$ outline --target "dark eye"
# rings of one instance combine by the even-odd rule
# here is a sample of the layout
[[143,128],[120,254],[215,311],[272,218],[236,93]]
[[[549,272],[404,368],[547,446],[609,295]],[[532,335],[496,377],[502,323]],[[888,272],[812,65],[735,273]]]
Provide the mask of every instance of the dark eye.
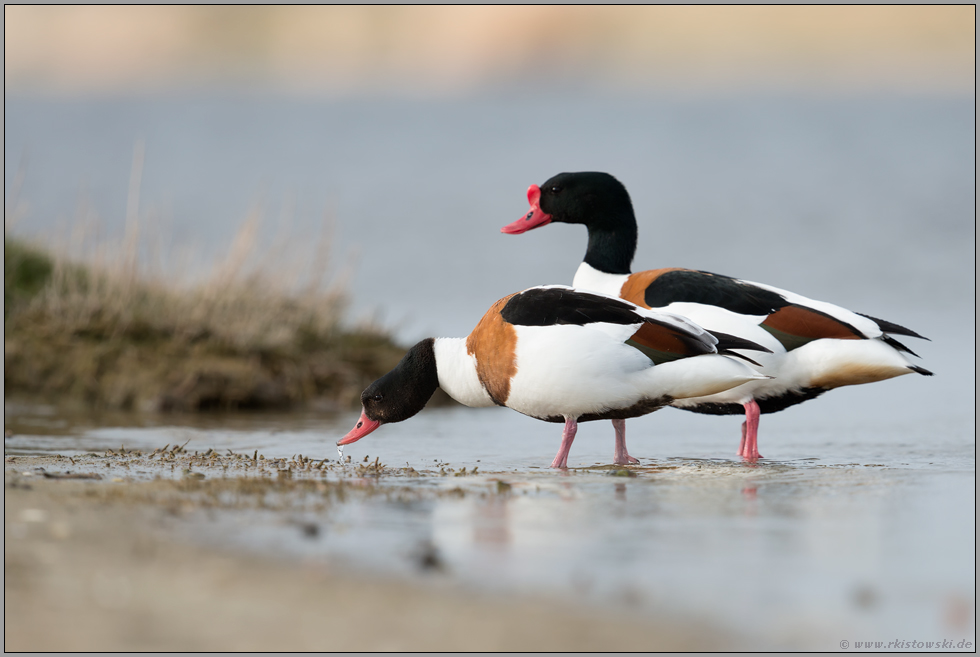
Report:
[[562,191],[562,187],[558,185],[553,185],[550,189],[551,192],[556,194]]
[[371,400],[376,401],[380,401],[383,399],[383,395],[379,393],[380,394],[376,394],[371,397]]

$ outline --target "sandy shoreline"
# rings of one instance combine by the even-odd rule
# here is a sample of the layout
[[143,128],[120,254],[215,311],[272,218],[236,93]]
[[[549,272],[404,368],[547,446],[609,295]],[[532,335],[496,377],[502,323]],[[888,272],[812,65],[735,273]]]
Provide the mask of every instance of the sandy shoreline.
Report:
[[[622,615],[554,600],[488,596],[466,591],[443,578],[416,581],[383,579],[336,568],[197,545],[180,538],[183,516],[201,508],[202,497],[188,479],[141,481],[106,476],[99,480],[61,479],[22,475],[42,467],[54,474],[52,457],[18,457],[5,460],[5,651],[235,650],[315,650],[326,651],[379,650],[546,650],[550,651],[711,650],[737,648],[730,639],[701,622],[635,615]],[[88,456],[76,460],[75,473],[91,472],[98,465]],[[225,486],[229,480],[208,478],[207,482]]]

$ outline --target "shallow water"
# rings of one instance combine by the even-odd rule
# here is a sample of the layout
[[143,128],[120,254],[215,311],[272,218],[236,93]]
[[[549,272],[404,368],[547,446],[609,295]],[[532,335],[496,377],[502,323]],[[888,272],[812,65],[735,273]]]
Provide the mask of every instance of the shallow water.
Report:
[[[502,409],[430,408],[406,423],[386,427],[345,449],[352,463],[338,466],[333,444],[357,419],[356,412],[329,417],[237,416],[235,423],[197,417],[196,426],[146,422],[146,426],[103,426],[46,434],[43,427],[58,418],[43,407],[24,405],[7,409],[7,426],[24,430],[4,442],[7,454],[83,454],[118,448],[148,450],[187,442],[186,450],[262,454],[267,460],[297,455],[327,459],[335,467],[324,477],[343,479],[372,493],[311,510],[306,498],[270,510],[210,510],[185,527],[189,539],[389,576],[433,578],[484,591],[549,594],[591,605],[688,614],[728,628],[757,645],[831,650],[842,640],[972,638],[975,571],[975,443],[964,416],[956,426],[933,432],[927,418],[889,419],[872,408],[866,417],[836,413],[839,404],[830,398],[763,419],[760,448],[768,458],[752,466],[736,459],[737,418],[707,418],[669,409],[629,422],[629,445],[642,464],[629,470],[610,466],[613,430],[606,422],[583,424],[572,450],[567,473],[547,468],[560,440],[560,428]],[[100,467],[103,474],[134,480],[182,475],[161,467]],[[364,476],[354,466],[377,459],[394,469],[390,475]]]

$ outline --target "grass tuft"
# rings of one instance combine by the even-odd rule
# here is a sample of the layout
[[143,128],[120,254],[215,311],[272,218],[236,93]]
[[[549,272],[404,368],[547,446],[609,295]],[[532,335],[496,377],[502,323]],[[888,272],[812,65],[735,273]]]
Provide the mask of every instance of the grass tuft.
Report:
[[184,285],[152,273],[140,264],[139,245],[129,234],[113,258],[101,247],[99,257],[71,258],[5,235],[5,386],[8,393],[27,393],[57,400],[76,400],[97,408],[194,411],[210,410],[289,408],[313,402],[336,408],[356,407],[361,389],[395,365],[404,352],[384,329],[369,324],[351,328],[343,322],[346,299],[340,290],[324,283],[324,243],[308,262],[295,258],[295,251],[259,246],[255,221],[249,221],[237,236],[226,258],[197,283]]

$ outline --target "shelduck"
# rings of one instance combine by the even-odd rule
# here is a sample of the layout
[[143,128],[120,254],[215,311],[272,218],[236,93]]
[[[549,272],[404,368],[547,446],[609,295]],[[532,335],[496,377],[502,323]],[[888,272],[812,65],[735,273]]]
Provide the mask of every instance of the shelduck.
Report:
[[565,468],[579,422],[612,419],[616,436],[614,461],[621,464],[638,462],[625,449],[625,420],[652,412],[676,400],[715,394],[744,383],[768,378],[731,355],[753,363],[753,359],[730,350],[737,349],[765,352],[765,348],[750,341],[719,333],[709,333],[686,318],[643,308],[623,300],[562,286],[541,286],[514,293],[494,303],[467,338],[427,338],[414,345],[394,369],[367,387],[361,395],[362,412],[356,426],[336,444],[340,446],[356,442],[382,425],[406,420],[421,411],[438,386],[462,404],[473,407],[504,406],[546,422],[564,423],[561,446],[553,462],[553,468]]
[[528,189],[529,213],[500,230],[505,233],[518,234],[552,223],[584,224],[588,230],[588,250],[572,281],[576,289],[591,290],[628,300],[644,308],[666,310],[686,317],[711,331],[719,330],[764,345],[773,353],[757,355],[761,371],[772,378],[753,381],[718,394],[674,399],[674,407],[707,414],[745,414],[738,454],[750,462],[760,458],[757,437],[760,413],[774,413],[842,386],[875,382],[910,373],[932,376],[932,372],[911,363],[903,354],[917,355],[892,336],[897,335],[927,339],[900,325],[767,285],[702,271],[679,268],[667,268],[630,273],[637,242],[637,224],[629,195],[623,184],[605,172],[561,173]]

